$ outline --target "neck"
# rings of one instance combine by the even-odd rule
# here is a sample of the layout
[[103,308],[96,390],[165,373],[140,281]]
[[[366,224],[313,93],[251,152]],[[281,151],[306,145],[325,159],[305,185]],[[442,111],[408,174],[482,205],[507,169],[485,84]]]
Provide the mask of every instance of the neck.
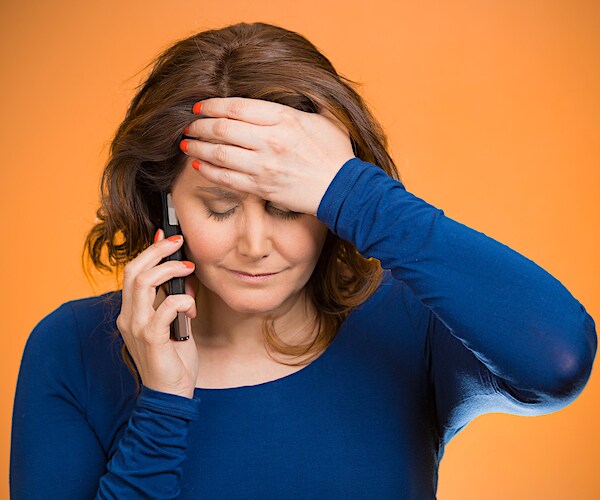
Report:
[[263,323],[270,316],[275,319],[273,326],[277,335],[282,341],[293,345],[305,343],[308,339],[314,336],[314,325],[312,321],[316,313],[304,290],[290,297],[275,310],[266,312],[254,313],[246,313],[233,310],[220,296],[200,285],[196,296],[197,316],[192,321],[192,331],[196,343],[200,348],[239,353],[263,353],[266,347],[263,331]]

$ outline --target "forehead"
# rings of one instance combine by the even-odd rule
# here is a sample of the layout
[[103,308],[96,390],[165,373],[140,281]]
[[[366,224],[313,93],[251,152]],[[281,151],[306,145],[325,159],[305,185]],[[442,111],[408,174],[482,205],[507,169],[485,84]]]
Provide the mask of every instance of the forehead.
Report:
[[214,199],[239,200],[243,200],[249,197],[252,198],[262,199],[257,196],[215,183],[205,178],[191,166],[191,157],[186,163],[182,171],[175,182],[174,189],[187,191],[195,195],[199,195]]
[[238,200],[245,199],[248,195],[248,193],[244,193],[219,186],[214,184],[210,186],[202,185],[197,185],[193,188],[196,193],[205,194],[207,193],[216,197],[224,199]]

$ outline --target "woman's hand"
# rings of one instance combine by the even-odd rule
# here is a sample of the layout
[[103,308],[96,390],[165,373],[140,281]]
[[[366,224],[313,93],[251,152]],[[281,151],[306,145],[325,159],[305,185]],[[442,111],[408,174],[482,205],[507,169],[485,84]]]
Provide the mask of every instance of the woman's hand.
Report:
[[[262,100],[234,97],[230,98],[211,98],[201,102],[201,118],[191,123],[185,133],[194,140],[183,140],[181,146],[182,150],[195,160],[194,165],[207,180],[238,191],[251,193],[293,211],[315,215],[328,186],[345,162],[355,156],[347,129],[328,111],[324,110],[319,113],[306,113],[289,106]],[[199,111],[196,104],[194,111]]]
[[[143,385],[153,390],[192,398],[198,374],[198,355],[193,335],[186,341],[170,340],[170,325],[179,312],[185,312],[188,317],[192,318],[196,316],[195,292],[196,278],[193,274],[194,264],[188,261],[171,261],[159,264],[162,259],[173,253],[183,245],[183,237],[174,237],[175,241],[164,238],[162,230],[158,230],[156,241],[125,266],[121,311],[116,321],[125,343],[140,375]],[[186,283],[186,294],[170,295],[155,309],[156,289],[172,277],[185,277]]]

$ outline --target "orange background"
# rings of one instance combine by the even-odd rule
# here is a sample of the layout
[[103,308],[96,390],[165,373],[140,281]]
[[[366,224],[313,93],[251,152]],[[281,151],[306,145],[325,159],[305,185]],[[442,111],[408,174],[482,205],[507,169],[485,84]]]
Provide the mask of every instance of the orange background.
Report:
[[[240,21],[266,21],[302,33],[329,57],[340,73],[365,84],[362,93],[389,134],[393,154],[409,190],[444,210],[446,214],[513,247],[555,275],[600,323],[600,206],[598,200],[600,185],[600,2],[579,0],[561,2],[546,0],[349,1],[297,0],[293,2],[232,0],[227,2],[114,0],[100,2],[28,1],[0,4],[1,110],[0,167],[2,237],[0,275],[6,281],[0,292],[2,345],[1,359],[0,496],[8,496],[8,465],[12,403],[21,354],[29,332],[41,318],[67,300],[108,291],[110,282],[92,289],[81,272],[80,256],[84,235],[95,219],[100,174],[109,142],[140,79],[143,66],[175,40],[200,30],[220,27]],[[600,447],[600,379],[596,368],[584,393],[570,406],[552,415],[526,418],[493,413],[476,419],[449,444],[440,467],[439,499],[600,499],[597,451]]]

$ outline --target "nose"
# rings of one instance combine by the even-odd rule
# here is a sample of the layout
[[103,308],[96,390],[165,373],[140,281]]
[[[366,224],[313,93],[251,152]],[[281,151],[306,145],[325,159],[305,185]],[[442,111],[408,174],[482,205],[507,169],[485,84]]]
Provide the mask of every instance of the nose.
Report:
[[240,219],[240,223],[238,241],[238,250],[240,254],[250,259],[257,260],[265,257],[270,254],[272,247],[272,233],[273,227],[263,206],[245,210],[243,215]]

